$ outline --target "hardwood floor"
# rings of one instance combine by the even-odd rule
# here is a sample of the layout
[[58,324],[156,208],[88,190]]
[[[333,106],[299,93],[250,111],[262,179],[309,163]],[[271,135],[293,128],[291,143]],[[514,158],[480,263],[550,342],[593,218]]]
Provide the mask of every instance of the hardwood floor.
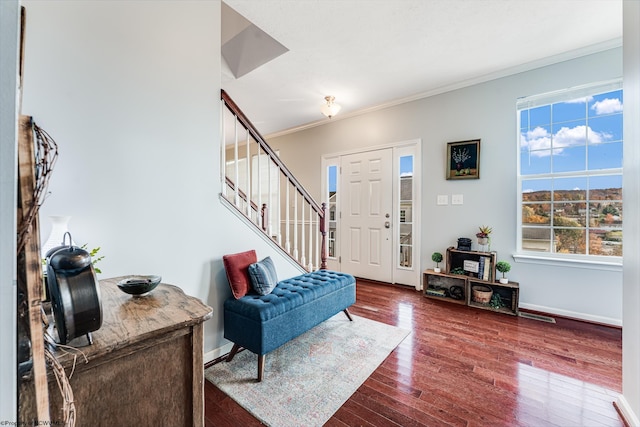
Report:
[[[408,329],[412,332],[328,421],[327,426],[624,426],[613,405],[622,385],[621,330],[559,318],[555,324],[496,313],[425,298],[421,293],[408,288],[357,280],[357,303],[350,308],[351,313]],[[257,426],[261,423],[209,382],[205,381],[205,426]]]

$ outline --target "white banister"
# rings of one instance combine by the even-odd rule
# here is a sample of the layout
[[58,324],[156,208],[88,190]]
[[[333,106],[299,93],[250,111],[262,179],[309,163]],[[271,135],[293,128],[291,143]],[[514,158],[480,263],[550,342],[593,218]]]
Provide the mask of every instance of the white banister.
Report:
[[[257,184],[257,195],[258,199],[257,208],[257,217],[260,228],[261,226],[264,230],[264,224],[262,224],[260,220],[261,216],[260,214],[260,210],[263,204],[262,199],[262,185],[261,172],[260,174],[261,168],[261,150],[259,144],[257,148],[256,161],[256,172],[255,172]],[[247,196],[251,198],[251,195]]]
[[294,243],[294,248],[293,255],[294,259],[298,260],[299,259],[298,254],[298,193],[296,190],[294,193],[294,235],[293,239]]
[[286,189],[286,198],[284,206],[286,210],[285,217],[285,249],[287,253],[291,254],[290,230],[290,205],[289,207],[290,193],[289,189],[290,187],[290,182],[287,178]]
[[313,211],[311,208],[309,211],[309,257],[308,255],[309,262],[308,267],[308,271],[313,271],[313,259],[314,261],[313,252],[313,248],[314,250],[313,243]]
[[234,191],[234,203],[236,207],[240,207],[239,184],[238,186],[239,180],[238,147],[238,120],[236,116],[234,123],[235,123],[234,130]]
[[[277,202],[275,207],[276,211],[276,217],[273,222],[276,228],[276,240],[279,246],[282,246],[282,241],[281,218],[282,203],[281,196],[281,179],[280,171],[281,170],[277,169],[276,192],[276,198]],[[274,163],[274,170],[276,165]]]
[[226,195],[227,182],[226,184],[226,139],[225,114],[228,110],[225,108],[225,104],[224,100],[221,100],[221,142],[222,140],[220,157],[221,159],[221,171],[225,171],[221,175],[221,188]]
[[[300,227],[301,233],[301,253],[302,255],[300,261],[301,265],[306,266],[306,259],[305,255],[306,245],[305,246],[306,241],[305,236],[305,213],[304,215],[305,209],[305,204],[303,203],[301,205],[301,223]],[[304,196],[303,198],[303,202],[304,202]]]
[[[245,216],[265,233],[302,267],[311,271],[315,268],[326,268],[326,254],[324,248],[326,243],[324,226],[325,208],[320,206],[309,194],[281,160],[278,155],[265,141],[233,101],[222,91],[221,135],[222,143],[220,161],[222,172],[222,195]],[[245,150],[241,148],[242,139],[245,143]],[[257,149],[253,150],[253,141]]]
[[270,238],[274,237],[273,236],[272,223],[272,219],[274,215],[274,211],[275,207],[274,207],[272,191],[271,162],[267,156],[267,166],[266,164],[267,172],[267,203],[266,201],[269,211],[267,226],[267,233]]
[[245,173],[246,183],[246,213],[249,218],[251,218],[252,211],[251,202],[251,189],[250,166],[251,162],[250,151],[250,133],[247,128],[246,147]]

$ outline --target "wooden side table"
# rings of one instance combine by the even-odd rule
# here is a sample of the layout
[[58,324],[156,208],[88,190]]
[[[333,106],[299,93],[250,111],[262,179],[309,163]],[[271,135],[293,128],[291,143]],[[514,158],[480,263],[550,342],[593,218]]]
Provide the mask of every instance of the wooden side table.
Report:
[[[122,425],[151,426],[165,425],[178,426],[204,426],[203,322],[212,316],[212,309],[197,299],[186,295],[180,288],[162,283],[146,296],[134,297],[119,290],[116,284],[121,278],[100,280],[103,320],[101,328],[93,333],[93,345],[79,348],[89,360],[86,364],[82,356],[78,356],[70,382],[74,396],[77,425],[105,426]],[[21,421],[34,419],[35,403],[27,383],[22,383],[20,391],[19,413]],[[55,379],[49,371],[50,414],[52,422],[62,420],[62,399]],[[58,350],[56,354],[69,376],[74,362],[71,355]]]

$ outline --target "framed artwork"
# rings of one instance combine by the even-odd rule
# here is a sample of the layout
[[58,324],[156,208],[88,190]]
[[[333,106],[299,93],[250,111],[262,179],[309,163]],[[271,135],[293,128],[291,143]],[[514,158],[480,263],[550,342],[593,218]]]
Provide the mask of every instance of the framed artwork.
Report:
[[447,155],[446,180],[469,179],[479,179],[480,167],[480,139],[447,143]]

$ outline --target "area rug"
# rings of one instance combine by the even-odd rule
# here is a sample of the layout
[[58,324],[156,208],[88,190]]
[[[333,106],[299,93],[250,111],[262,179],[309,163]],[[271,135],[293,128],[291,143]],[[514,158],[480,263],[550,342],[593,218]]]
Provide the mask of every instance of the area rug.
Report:
[[410,332],[406,330],[354,315],[351,323],[342,312],[272,352],[266,355],[265,372],[263,382],[257,382],[257,356],[247,350],[237,354],[231,362],[220,362],[205,370],[205,377],[266,425],[279,427],[294,426],[321,426],[330,418],[401,342]]

